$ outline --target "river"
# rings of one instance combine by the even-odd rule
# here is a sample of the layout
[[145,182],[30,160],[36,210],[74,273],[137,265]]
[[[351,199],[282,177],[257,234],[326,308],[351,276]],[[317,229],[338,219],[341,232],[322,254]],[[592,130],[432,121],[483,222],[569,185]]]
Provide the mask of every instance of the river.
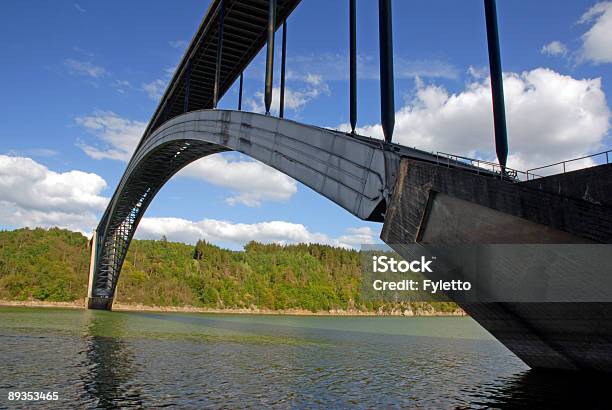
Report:
[[[583,407],[607,407],[607,381],[568,374],[533,372],[469,317],[330,317],[169,313],[111,312],[66,309],[0,308],[0,407],[31,405],[57,407],[177,406],[183,408],[219,407],[340,408],[421,407],[425,408],[548,407],[579,405]],[[57,392],[58,401],[8,401],[10,391]]]

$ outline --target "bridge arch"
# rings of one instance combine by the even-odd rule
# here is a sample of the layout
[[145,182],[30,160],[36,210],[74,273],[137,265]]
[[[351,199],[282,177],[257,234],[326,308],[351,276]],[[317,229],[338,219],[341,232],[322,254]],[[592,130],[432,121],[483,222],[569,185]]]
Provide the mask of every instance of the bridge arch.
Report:
[[237,151],[260,161],[301,182],[363,220],[383,221],[386,204],[395,181],[395,174],[399,161],[399,155],[390,145],[378,140],[357,136],[260,114],[226,110],[202,110],[185,113],[169,120],[142,141],[128,164],[127,168],[96,231],[94,239],[90,277],[89,307],[109,309],[112,303],[120,271],[133,235],[145,211],[157,193],[170,178],[189,163],[209,155],[226,151]]

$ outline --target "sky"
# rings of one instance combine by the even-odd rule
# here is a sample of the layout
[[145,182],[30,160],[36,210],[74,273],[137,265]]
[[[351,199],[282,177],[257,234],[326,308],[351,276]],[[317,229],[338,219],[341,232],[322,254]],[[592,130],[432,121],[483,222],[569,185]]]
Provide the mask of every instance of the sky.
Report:
[[[52,1],[13,0],[4,2],[0,20],[1,53],[0,76],[0,229],[59,226],[89,234],[97,224],[175,68],[208,7],[208,0],[156,1]],[[609,96],[612,92],[612,2],[498,0],[499,32],[501,46],[509,140],[509,167],[522,170],[612,149]],[[136,232],[136,238],[162,238],[189,243],[202,239],[236,250],[250,240],[281,243],[314,242],[350,247],[378,241],[381,224],[363,222],[301,184],[260,163],[237,153],[225,153],[201,159],[182,170],[163,187],[148,209]],[[493,128],[483,4],[481,0],[393,1],[396,121],[393,141],[431,151],[439,151],[494,161]],[[348,1],[303,0],[288,20],[286,117],[308,124],[346,130],[348,126]],[[379,85],[377,1],[358,0],[358,133],[381,138]],[[263,111],[264,49],[245,71],[244,108],[259,112]],[[237,83],[221,99],[220,108],[237,108]],[[280,29],[277,42],[274,104],[278,107]],[[575,162],[574,167],[598,164],[602,157]]]

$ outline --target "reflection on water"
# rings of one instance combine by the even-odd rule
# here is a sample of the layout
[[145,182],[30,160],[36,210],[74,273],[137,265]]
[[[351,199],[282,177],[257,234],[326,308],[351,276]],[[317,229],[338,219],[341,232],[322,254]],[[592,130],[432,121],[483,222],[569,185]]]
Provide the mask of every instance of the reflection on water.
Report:
[[531,371],[469,318],[356,318],[167,314],[0,308],[0,400],[0,407],[14,405],[6,400],[8,391],[57,391],[62,402],[28,403],[46,407],[146,407],[175,406],[183,408],[219,407],[232,408],[254,407],[343,408],[417,407],[434,408],[525,408],[558,407],[603,408],[606,403],[608,379]]
[[609,389],[612,384],[612,380],[609,376],[577,374],[573,372],[536,370],[529,370],[512,376],[501,378],[490,383],[466,389],[466,393],[470,398],[471,407],[520,408],[562,408],[585,409],[610,409]]
[[139,406],[143,404],[140,398],[140,388],[132,383],[133,376],[138,370],[133,362],[133,357],[130,351],[130,347],[122,337],[125,333],[126,319],[125,315],[114,315],[104,312],[86,311],[84,314],[86,319],[85,332],[83,336],[86,347],[86,361],[85,366],[87,370],[83,375],[85,391],[83,401],[104,408],[124,406]]

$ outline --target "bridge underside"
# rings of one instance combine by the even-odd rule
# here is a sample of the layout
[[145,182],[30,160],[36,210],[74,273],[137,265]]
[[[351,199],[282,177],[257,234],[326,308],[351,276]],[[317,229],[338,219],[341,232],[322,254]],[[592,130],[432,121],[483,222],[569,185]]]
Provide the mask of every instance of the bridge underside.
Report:
[[397,168],[401,154],[433,161],[435,156],[416,150],[386,144],[379,140],[360,137],[263,115],[238,111],[202,110],[181,115],[163,124],[141,144],[133,156],[97,229],[92,268],[92,277],[89,304],[90,308],[111,309],[119,274],[131,240],[138,224],[149,204],[164,184],[178,171],[193,161],[209,155],[231,150],[243,153],[272,167],[304,184],[363,220],[382,221],[391,190],[394,185]]
[[[219,67],[219,98],[223,96],[265,44],[267,37],[268,13],[268,0],[212,0],[209,8],[177,67],[173,76],[146,130],[141,143],[161,125],[169,119],[195,109],[212,109],[218,53],[220,48],[221,63]],[[276,0],[276,9],[274,27],[278,28],[299,4],[301,0]],[[223,42],[219,45],[219,33],[221,14],[223,14]],[[224,7],[223,13],[220,12],[222,3]]]
[[185,166],[199,158],[228,150],[220,146],[202,141],[177,139],[159,146],[156,150],[149,153],[145,157],[122,182],[123,189],[117,191],[112,201],[112,211],[107,211],[96,232],[97,244],[94,257],[92,290],[88,302],[88,308],[107,310],[111,309],[116,286],[122,264],[137,226],[146,209],[156,194],[173,175]]

